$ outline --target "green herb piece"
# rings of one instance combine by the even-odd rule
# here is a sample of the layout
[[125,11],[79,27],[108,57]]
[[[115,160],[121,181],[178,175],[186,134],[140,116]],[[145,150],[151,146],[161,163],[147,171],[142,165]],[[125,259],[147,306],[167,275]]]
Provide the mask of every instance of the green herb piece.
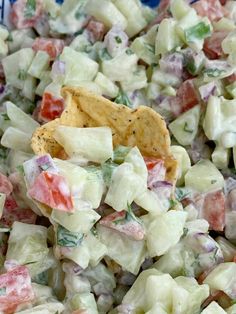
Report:
[[64,226],[59,225],[57,229],[57,243],[59,246],[68,247],[76,247],[80,246],[81,242],[83,241],[84,235],[85,234],[74,232],[72,232],[63,227]]
[[96,228],[94,227],[92,227],[90,231],[91,231],[92,234],[96,237],[98,237],[98,233]]
[[81,8],[79,8],[75,13],[75,17],[78,21],[79,20],[82,18],[80,17],[84,17],[84,13],[82,11],[81,13]]
[[209,77],[217,77],[221,75],[222,73],[226,72],[225,70],[221,69],[222,70],[215,68],[210,69],[212,68],[208,69],[206,69],[202,72],[205,74]]
[[217,182],[217,180],[211,180],[211,184],[213,184]]
[[22,80],[26,80],[27,76],[27,72],[24,70],[20,70],[18,73],[18,79]]
[[26,3],[24,11],[24,17],[29,19],[33,17],[34,17],[36,9],[36,0],[27,0]]
[[131,50],[133,49],[127,48],[125,52],[126,52],[127,55],[133,55],[135,53]]
[[185,132],[192,133],[193,133],[194,130],[190,129],[187,122],[185,122],[184,127],[185,128],[183,128]]
[[6,295],[6,287],[2,287],[1,289],[0,287],[0,296],[2,296]]
[[11,32],[9,32],[9,34],[6,40],[6,41],[11,42],[13,42],[13,37]]
[[24,170],[23,165],[18,165],[16,168],[19,173],[23,175],[24,175]]
[[118,94],[118,95],[114,101],[115,103],[122,104],[128,107],[131,107],[132,109],[132,104],[128,97],[126,93],[121,90],[120,90]]
[[185,37],[187,42],[193,42],[197,40],[202,40],[210,36],[211,34],[211,30],[210,25],[203,23],[205,22],[201,22],[196,25],[189,28],[190,29],[185,30]]
[[144,44],[148,51],[154,54],[155,54],[155,49],[154,45],[153,45],[146,43]]
[[122,39],[118,36],[115,36],[115,39],[118,44],[122,43]]
[[23,265],[27,266],[25,265],[31,265],[37,263],[37,261],[31,261],[33,262],[28,262]]
[[131,148],[129,147],[124,146],[120,145],[116,147],[113,153],[113,161],[118,164],[119,164],[123,163],[125,158],[129,152]]
[[101,61],[108,60],[112,59],[111,55],[109,54],[107,48],[104,48],[100,50],[99,49],[98,56]]
[[2,113],[1,116],[3,117],[4,121],[10,121],[10,119],[8,115],[6,114],[8,113]]
[[188,228],[184,227],[183,229],[183,233],[182,237],[185,237],[186,236],[188,232]]
[[170,203],[169,207],[170,205],[170,208],[175,206],[179,203],[175,200],[173,199],[170,199],[169,203]]
[[35,109],[36,105],[34,103],[30,103],[29,101],[29,106],[28,106],[26,114],[27,113],[32,114]]
[[6,159],[8,155],[9,149],[6,148],[0,145],[0,159],[5,160]]
[[134,212],[133,214],[132,208],[130,204],[127,204],[127,211],[125,219],[128,221],[132,221],[133,220],[139,223],[140,225],[141,223],[141,222],[139,218],[135,216]]
[[74,33],[74,35],[75,37],[82,34],[84,31],[83,27],[82,29],[81,29]]
[[177,200],[177,201],[181,202],[182,200],[186,198],[190,195],[190,191],[185,188],[176,188],[175,192],[175,196]]
[[109,186],[110,186],[111,182],[111,178],[114,171],[118,166],[118,165],[111,160],[108,160],[108,161],[102,164],[102,169],[103,179],[106,185]]
[[195,65],[194,61],[191,61],[186,64],[186,68],[189,73],[193,75],[196,75],[197,69]]
[[39,284],[44,285],[48,285],[48,271],[45,271],[35,276],[32,281]]

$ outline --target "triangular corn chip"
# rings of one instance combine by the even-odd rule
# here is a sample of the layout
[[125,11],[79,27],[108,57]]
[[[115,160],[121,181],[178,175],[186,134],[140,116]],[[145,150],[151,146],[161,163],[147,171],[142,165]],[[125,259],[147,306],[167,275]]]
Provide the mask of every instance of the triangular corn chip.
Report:
[[170,136],[164,120],[160,115],[150,108],[145,106],[141,106],[136,109],[131,109],[123,105],[116,104],[101,96],[98,96],[81,88],[76,88],[66,87],[62,89],[62,94],[65,99],[66,107],[60,118],[54,120],[38,128],[33,135],[31,143],[33,151],[37,154],[42,154],[49,153],[53,157],[57,157],[62,158],[64,154],[63,149],[56,141],[53,136],[54,131],[58,125],[62,125],[76,127],[92,127],[107,126],[112,129],[114,147],[120,144],[126,146],[137,146],[144,156],[155,157],[163,159],[167,170],[166,180],[175,183],[177,176],[177,163],[170,151]]

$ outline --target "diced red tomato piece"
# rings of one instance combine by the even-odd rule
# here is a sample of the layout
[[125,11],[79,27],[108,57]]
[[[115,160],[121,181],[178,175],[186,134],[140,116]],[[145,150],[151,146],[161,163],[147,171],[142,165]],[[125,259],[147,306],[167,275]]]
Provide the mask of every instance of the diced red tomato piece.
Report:
[[144,157],[144,159],[146,166],[148,170],[148,171],[153,169],[155,165],[161,162],[161,161],[162,160],[151,157]]
[[0,275],[0,310],[7,314],[14,313],[17,306],[18,306],[27,302],[31,302],[34,298],[34,294],[33,289],[31,283],[31,278],[28,270],[26,266],[16,266],[16,267],[4,274]]
[[12,197],[14,196],[8,196],[6,199],[4,206],[5,209],[11,211],[16,210],[14,209],[18,208],[18,206],[14,198]]
[[7,196],[11,194],[13,190],[13,187],[10,181],[6,176],[1,173],[0,174],[0,193],[6,194]]
[[184,81],[179,88],[177,92],[177,97],[181,98],[180,99],[181,105],[181,112],[183,112],[187,111],[200,103],[199,102],[198,94],[194,85],[194,79],[190,79],[185,81]]
[[154,183],[158,181],[165,181],[166,169],[164,165],[164,161],[160,159],[150,158],[152,157],[144,157],[144,160],[148,170],[148,178],[147,183],[149,188],[152,188]]
[[106,31],[105,25],[101,22],[94,20],[96,19],[91,19],[87,25],[86,27],[87,33],[89,37],[89,40],[93,43],[95,43],[97,41],[102,41]]
[[222,42],[228,34],[228,32],[226,31],[216,31],[218,32],[214,32],[211,37],[207,38],[205,41],[203,49],[208,58],[213,59],[217,59],[221,57],[224,54],[222,48],[221,44]]
[[63,49],[65,44],[63,40],[59,39],[51,38],[45,38],[39,37],[35,39],[32,46],[32,49],[37,52],[38,51],[46,51],[52,60],[56,59],[56,57],[60,55]]
[[39,111],[39,115],[38,113],[39,118],[45,122],[47,122],[55,119],[61,116],[62,113],[64,109],[64,102],[63,98],[58,98],[53,96],[52,94],[45,92],[43,95],[43,97],[41,105]]
[[141,240],[143,239],[145,235],[145,231],[143,226],[138,222],[134,219],[132,219],[128,220],[126,217],[127,213],[126,211],[123,211],[119,212],[115,212],[103,218],[98,222],[102,225],[120,232],[135,240]]
[[15,220],[23,223],[34,224],[35,224],[37,217],[37,216],[31,209],[27,208],[20,208],[17,204],[15,200],[12,196],[8,196],[5,202],[2,216],[0,220],[0,225],[2,225],[6,227],[11,227]]
[[46,171],[42,171],[36,179],[32,187],[28,192],[30,197],[42,203],[47,205],[52,208],[67,212],[74,212],[71,194],[70,190],[65,178],[57,174],[50,173]]
[[39,19],[43,11],[43,0],[35,0],[35,5],[30,3],[30,1],[24,0],[17,0],[13,5],[10,14],[10,19],[16,28],[21,29],[33,27],[38,19]]
[[192,4],[192,7],[196,10],[199,15],[203,17],[207,16],[208,17],[210,21],[215,21],[220,19],[227,13],[226,9],[222,6],[219,0],[200,0]]
[[227,1],[228,0],[220,0],[221,5],[225,5]]
[[225,210],[226,212],[225,205],[225,197],[222,191],[220,190],[206,194],[204,199],[202,209],[200,214],[201,218],[203,218],[207,220],[209,224],[209,229],[217,231],[223,231],[223,230],[225,226]]

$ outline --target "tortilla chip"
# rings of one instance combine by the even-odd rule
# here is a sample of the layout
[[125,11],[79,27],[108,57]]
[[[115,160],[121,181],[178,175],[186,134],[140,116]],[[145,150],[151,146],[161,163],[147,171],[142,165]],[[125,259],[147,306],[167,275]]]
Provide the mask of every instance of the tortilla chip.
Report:
[[63,155],[63,149],[56,141],[53,137],[53,133],[58,125],[77,127],[92,127],[107,126],[112,129],[113,141],[114,147],[118,145],[131,146],[137,146],[141,152],[143,156],[154,157],[160,158],[164,160],[167,171],[166,180],[175,184],[177,177],[177,162],[171,153],[170,146],[170,136],[164,120],[160,115],[150,108],[145,106],[141,106],[137,109],[131,109],[123,105],[116,104],[102,97],[91,93],[81,88],[66,87],[62,89],[62,94],[66,102],[66,108],[59,119],[54,120],[37,129],[33,135],[31,143],[33,151],[37,154],[43,154],[48,153],[53,157],[58,157]]

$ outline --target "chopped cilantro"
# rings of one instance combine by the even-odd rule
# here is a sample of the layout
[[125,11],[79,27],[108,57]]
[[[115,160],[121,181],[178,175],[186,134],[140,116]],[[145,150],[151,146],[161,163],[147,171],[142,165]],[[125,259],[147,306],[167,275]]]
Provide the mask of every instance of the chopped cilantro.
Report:
[[187,122],[185,122],[184,127],[185,128],[183,128],[185,132],[192,133],[193,133],[193,129],[190,129]]
[[18,79],[22,80],[26,80],[27,74],[28,73],[24,70],[20,70],[18,73]]
[[10,31],[9,34],[6,40],[6,41],[11,42],[13,41],[12,33]]
[[83,241],[84,235],[84,234],[76,232],[72,232],[63,227],[64,226],[59,225],[57,231],[57,243],[59,246],[68,247],[76,247],[80,246],[81,242]]
[[146,47],[148,51],[154,54],[155,53],[155,49],[154,45],[153,45],[146,43],[145,42],[145,47]]
[[179,203],[175,200],[174,199],[170,199],[169,203],[171,204],[169,205],[171,209],[172,206],[173,207]]
[[81,12],[81,8],[79,8],[75,13],[75,18],[78,20],[82,19],[80,18],[84,16],[84,14],[85,13]]
[[183,233],[182,237],[185,237],[186,236],[188,232],[188,228],[184,227],[183,229]]
[[98,233],[96,228],[94,227],[91,228],[91,233],[96,237],[98,237]]
[[217,180],[211,180],[211,184],[213,184],[217,182]]
[[24,170],[23,165],[18,165],[16,168],[19,173],[23,175],[24,175]]
[[105,48],[104,48],[100,50],[99,50],[98,54],[99,58],[102,62],[104,60],[108,60],[112,59],[112,58],[108,52],[109,51]]
[[114,101],[115,103],[122,104],[128,107],[131,107],[132,109],[132,104],[126,93],[121,90],[120,90],[118,94],[118,95]]
[[24,265],[29,265],[37,263],[37,261],[34,261],[30,262],[24,263]]
[[102,171],[103,179],[106,185],[109,186],[111,183],[111,178],[114,171],[118,166],[119,165],[115,163],[111,160],[110,160],[106,161],[106,162],[102,164]]
[[126,219],[127,221],[134,220],[140,224],[141,224],[141,222],[135,215],[132,210],[132,208],[130,204],[127,204],[127,211],[125,219]]
[[10,119],[8,115],[6,114],[8,113],[2,113],[1,116],[3,117],[4,121],[10,121]]
[[127,55],[131,55],[135,53],[131,50],[133,49],[127,48],[125,52],[126,52]]
[[122,39],[118,36],[115,36],[115,39],[118,44],[122,43]]
[[197,40],[201,40],[206,38],[210,36],[211,34],[211,30],[210,25],[206,24],[202,22],[199,23],[189,28],[185,31],[185,35],[187,42],[193,42]]
[[204,70],[204,74],[205,74],[209,77],[217,77],[221,75],[221,74],[225,72],[226,71],[222,69],[222,70],[215,68],[208,68],[210,69],[206,69]]
[[0,287],[0,296],[6,295],[6,287],[2,287],[1,289]]
[[175,192],[175,196],[178,201],[180,202],[184,199],[189,196],[190,192],[190,191],[185,188],[176,188]]
[[36,0],[27,0],[26,3],[24,11],[24,17],[29,19],[33,17],[34,17],[36,9]]

